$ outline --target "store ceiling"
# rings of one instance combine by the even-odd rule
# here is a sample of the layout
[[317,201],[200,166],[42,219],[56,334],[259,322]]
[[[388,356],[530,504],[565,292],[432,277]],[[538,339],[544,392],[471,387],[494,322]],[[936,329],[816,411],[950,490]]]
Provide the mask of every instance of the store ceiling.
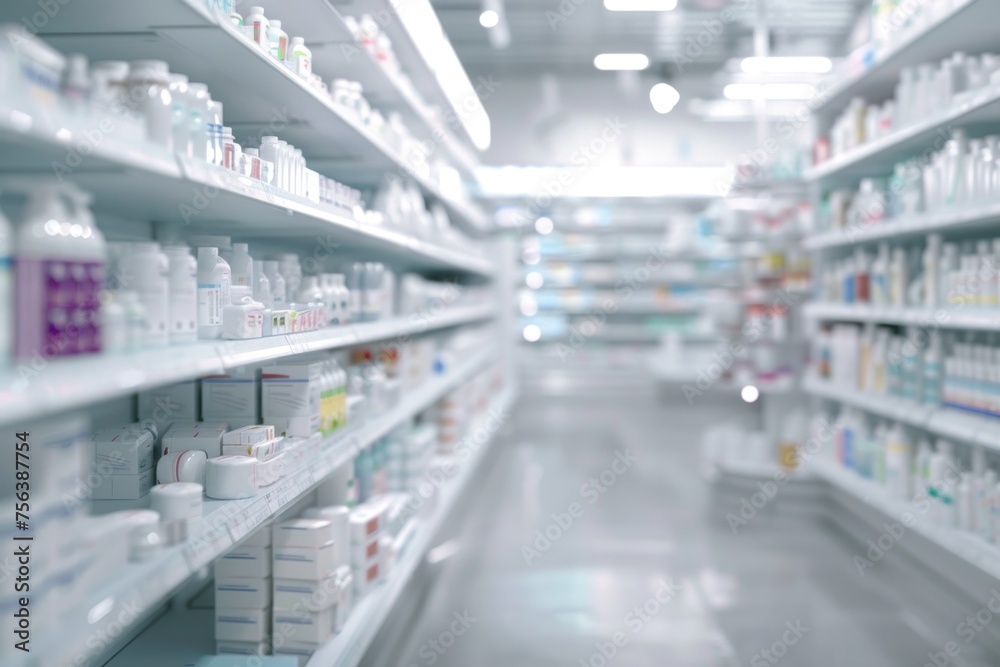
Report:
[[685,64],[684,73],[714,71],[730,59],[753,55],[753,34],[759,9],[771,31],[771,55],[841,55],[858,13],[871,4],[869,0],[680,0],[677,8],[669,12],[610,12],[603,7],[603,0],[502,0],[512,39],[508,47],[499,51],[491,46],[486,30],[478,23],[484,0],[432,0],[446,32],[467,69],[511,73],[592,71],[594,55],[604,52],[643,52],[651,58],[651,70],[668,76],[690,45],[704,44],[687,52],[698,56]]

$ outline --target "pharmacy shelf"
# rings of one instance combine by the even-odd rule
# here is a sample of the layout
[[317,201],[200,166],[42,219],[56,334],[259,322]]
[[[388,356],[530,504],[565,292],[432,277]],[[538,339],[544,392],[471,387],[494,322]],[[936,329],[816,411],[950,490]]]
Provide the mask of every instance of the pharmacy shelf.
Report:
[[[214,611],[209,605],[174,606],[145,630],[107,663],[105,667],[175,667],[179,665],[192,665],[201,657],[215,654]],[[320,649],[325,658],[333,657],[335,665],[357,665],[356,660],[371,643],[372,635],[379,627],[370,628],[369,624],[377,621],[379,625],[384,622],[383,607],[390,609],[400,596],[395,587],[402,587],[413,574],[404,570],[423,557],[427,540],[433,538],[442,515],[442,504],[435,513],[427,517],[414,517],[408,527],[415,534],[405,547],[403,556],[385,582],[363,598],[358,599],[345,627],[331,643]],[[496,434],[491,433],[489,438],[446,488],[441,499],[453,508],[466,489],[469,479],[485,457],[485,453],[493,443]],[[491,407],[490,412],[507,412],[516,398],[512,391],[506,391]]]
[[[357,17],[365,13],[382,17],[389,10],[390,20],[380,22],[380,28],[390,39],[398,61],[404,65],[415,87],[424,94],[429,103],[442,109],[462,127],[462,140],[472,140],[464,121],[482,111],[482,101],[490,95],[489,88],[479,91],[474,88],[442,28],[421,20],[420,14],[432,13],[429,1],[414,2],[410,0],[409,6],[389,4],[384,0],[333,0],[343,13]],[[429,62],[417,45],[416,39],[428,40],[432,35],[444,43],[435,50],[436,63]],[[453,90],[465,89],[465,93],[457,100],[449,95],[442,83],[443,76]],[[420,30],[420,35],[416,38],[410,30]],[[396,14],[410,12],[410,16]]]
[[436,315],[402,317],[380,322],[356,324],[310,332],[242,341],[213,341],[113,355],[107,354],[47,361],[41,368],[28,364],[5,371],[0,377],[0,423],[16,421],[21,424],[28,420],[72,410],[158,386],[191,380],[249,364],[265,363],[301,353],[339,349],[393,339],[403,339],[426,332],[473,323],[491,318],[497,313],[494,305],[451,309]]
[[803,382],[803,389],[811,395],[833,401],[932,433],[938,436],[970,444],[979,445],[987,449],[1000,451],[1000,418],[976,414],[953,408],[922,405],[910,400],[855,390],[847,390],[835,387],[828,382],[811,376]]
[[[284,241],[295,238],[319,243],[328,251],[350,249],[365,251],[375,258],[391,261],[399,268],[443,272],[463,272],[485,277],[492,273],[492,264],[483,256],[465,249],[443,247],[390,228],[364,223],[352,211],[319,205],[256,180],[203,162],[182,158],[150,144],[137,144],[120,141],[107,134],[94,144],[84,137],[94,129],[58,115],[32,115],[0,102],[0,184],[12,185],[37,182],[37,172],[52,174],[54,162],[68,166],[60,177],[73,181],[94,195],[94,209],[131,219],[150,220],[180,228],[211,221],[214,233],[230,233],[242,239],[252,238]],[[76,147],[83,140],[93,151],[81,156]]]
[[806,305],[804,310],[806,317],[820,321],[872,322],[877,324],[932,326],[936,328],[953,330],[1000,331],[1000,309],[987,308],[979,309],[973,306],[946,308],[908,308],[878,307],[866,305],[819,303],[814,302]]
[[924,151],[940,151],[950,136],[951,130],[957,127],[971,128],[974,135],[977,128],[997,123],[1000,119],[1000,85],[992,84],[982,89],[966,95],[951,109],[940,112],[882,138],[867,143],[808,170],[805,176],[809,181],[828,187],[856,185],[861,178],[883,176],[892,173],[894,165],[909,159]]
[[[357,603],[344,628],[334,639],[316,652],[307,663],[307,667],[357,667],[392,610],[451,514],[465,495],[468,485],[486,457],[488,446],[477,450],[472,458],[462,466],[453,481],[444,488],[431,515],[418,519],[413,537],[385,583]],[[512,390],[507,390],[495,403],[490,412],[506,414],[517,398]],[[478,428],[469,432],[487,428],[488,416]],[[490,445],[496,434],[490,434]]]
[[[291,35],[304,37],[313,54],[313,69],[330,84],[335,78],[362,82],[364,97],[386,117],[391,110],[400,113],[405,123],[417,136],[435,141],[435,148],[444,148],[453,164],[472,178],[479,161],[470,148],[461,144],[451,131],[444,127],[407,77],[384,68],[371,53],[357,43],[337,8],[325,0],[293,0],[281,3],[275,17],[282,21],[282,28]],[[409,69],[414,63],[401,60],[404,69]]]
[[[484,368],[496,355],[494,350],[485,350],[475,354],[447,374],[433,378],[401,400],[399,404],[354,430],[326,438],[320,458],[307,462],[275,485],[248,499],[232,501],[205,500],[201,536],[164,550],[159,556],[146,562],[129,564],[114,581],[106,585],[69,617],[82,619],[79,625],[61,631],[60,646],[52,646],[44,664],[79,663],[100,658],[94,648],[105,644],[87,640],[107,631],[109,624],[119,624],[122,618],[131,619],[136,628],[143,619],[137,618],[135,610],[152,612],[185,582],[264,524],[293,506],[328,476],[363,450],[409,419],[430,407],[443,396]],[[94,501],[96,511],[121,509],[126,504],[119,501]],[[97,603],[106,613],[90,625],[82,622]],[[148,497],[128,504],[128,508],[148,506]],[[120,654],[111,664],[135,664]],[[141,664],[151,665],[155,654],[142,656]],[[119,627],[109,635],[115,637],[123,633]]]
[[[417,167],[386,140],[365,126],[349,111],[337,104],[326,94],[313,88],[249,40],[245,34],[229,23],[213,21],[209,24],[187,25],[169,25],[136,33],[99,31],[95,34],[74,31],[63,34],[44,33],[45,40],[62,53],[80,52],[94,60],[153,58],[168,61],[172,70],[188,75],[191,80],[207,83],[213,98],[224,102],[226,124],[234,129],[238,139],[246,143],[246,138],[274,134],[302,149],[311,168],[362,187],[377,185],[386,172],[412,178],[426,195],[440,202],[447,208],[454,224],[479,234],[490,227],[489,217],[470,201],[449,195],[433,180],[425,167]],[[182,0],[166,1],[183,4]]]
[[873,243],[887,239],[900,240],[922,237],[930,233],[946,233],[993,230],[1000,219],[1000,202],[989,202],[983,204],[920,214],[903,219],[887,221],[865,228],[853,228],[823,232],[809,237],[804,242],[804,248],[811,250],[818,250],[830,248],[841,248],[864,243]]
[[910,32],[893,46],[873,56],[859,73],[833,80],[817,96],[814,111],[825,118],[830,119],[847,107],[851,99],[860,97],[872,102],[879,102],[890,97],[897,83],[901,69],[927,62],[938,62],[958,50],[973,54],[988,51],[995,46],[996,35],[992,23],[996,19],[996,0],[955,0],[954,7],[936,20]]
[[[897,521],[908,515],[917,518],[913,523],[908,522],[906,529],[920,535],[936,547],[956,557],[995,580],[1000,577],[1000,548],[967,531],[932,523],[930,518],[918,510],[914,504],[891,497],[884,487],[863,478],[831,461],[816,461],[810,463],[810,468],[821,479],[837,490],[852,498],[877,516],[867,518],[872,525],[882,527],[886,520]],[[905,539],[899,543],[906,543]]]

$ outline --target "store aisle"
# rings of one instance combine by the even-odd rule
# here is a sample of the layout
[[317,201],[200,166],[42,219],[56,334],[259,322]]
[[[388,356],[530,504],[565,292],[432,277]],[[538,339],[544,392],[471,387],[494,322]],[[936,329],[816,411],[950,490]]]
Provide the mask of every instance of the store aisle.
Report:
[[[898,597],[905,584],[893,566],[859,577],[851,560],[858,549],[836,533],[811,523],[759,517],[736,536],[724,520],[727,511],[738,509],[738,499],[721,499],[697,474],[697,443],[701,430],[721,414],[730,415],[741,406],[720,403],[665,407],[648,398],[595,399],[523,397],[461,530],[460,549],[448,559],[398,660],[399,667],[436,664],[442,667],[512,665],[531,667],[590,665],[697,667],[786,664],[807,667],[854,665],[921,666],[950,640],[959,611],[938,596],[930,605]],[[962,646],[959,665],[991,665],[975,643]]]

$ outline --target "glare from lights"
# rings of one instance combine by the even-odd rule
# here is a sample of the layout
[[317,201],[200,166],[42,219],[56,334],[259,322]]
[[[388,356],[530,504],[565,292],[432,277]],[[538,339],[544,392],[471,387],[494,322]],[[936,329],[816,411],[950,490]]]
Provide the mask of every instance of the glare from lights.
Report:
[[538,303],[533,299],[529,297],[527,298],[523,298],[520,303],[520,310],[522,314],[527,317],[532,317],[538,314]]
[[832,70],[832,61],[825,57],[749,57],[742,60],[741,68],[744,73],[757,74],[784,74],[791,73],[814,74],[825,74]]
[[535,228],[538,233],[542,235],[546,235],[551,234],[554,229],[554,223],[549,217],[541,217],[536,220]]
[[528,342],[538,342],[541,338],[541,330],[539,326],[535,325],[527,325],[523,331],[523,337]]
[[815,90],[812,85],[799,83],[775,84],[742,84],[730,84],[724,87],[724,96],[731,100],[753,100],[757,99],[772,100],[808,100],[814,96]]
[[624,53],[618,54],[606,53],[595,56],[594,64],[597,69],[605,71],[634,71],[645,70],[649,65],[649,59],[646,55],[637,53]]
[[676,8],[678,3],[677,0],[604,0],[604,5],[607,10],[612,11],[670,11]]
[[752,385],[748,385],[743,387],[740,394],[743,401],[747,403],[753,403],[757,401],[760,395],[758,388]]
[[668,84],[662,82],[653,86],[650,91],[650,100],[655,111],[660,114],[666,114],[673,110],[680,100],[680,94],[675,88]]
[[529,253],[525,252],[523,256],[523,262],[528,265],[537,265],[540,261],[540,256],[537,252],[533,253]]
[[486,10],[481,13],[479,21],[482,26],[486,28],[495,28],[499,23],[499,14],[493,10]]
[[543,287],[544,283],[544,278],[540,273],[536,272],[530,272],[526,277],[526,284],[529,288],[534,289],[539,289]]

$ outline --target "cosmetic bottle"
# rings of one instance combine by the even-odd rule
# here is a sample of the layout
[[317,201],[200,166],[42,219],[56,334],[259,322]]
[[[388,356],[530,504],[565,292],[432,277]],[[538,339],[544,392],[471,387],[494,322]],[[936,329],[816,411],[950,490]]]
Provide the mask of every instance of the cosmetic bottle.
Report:
[[164,249],[169,265],[169,338],[171,344],[180,344],[193,342],[198,339],[198,263],[187,246],[169,246]]
[[223,308],[230,304],[231,280],[232,280],[231,269],[227,262],[219,256],[218,248],[201,246],[198,250],[198,318],[200,339],[216,339],[221,337],[223,332]]

